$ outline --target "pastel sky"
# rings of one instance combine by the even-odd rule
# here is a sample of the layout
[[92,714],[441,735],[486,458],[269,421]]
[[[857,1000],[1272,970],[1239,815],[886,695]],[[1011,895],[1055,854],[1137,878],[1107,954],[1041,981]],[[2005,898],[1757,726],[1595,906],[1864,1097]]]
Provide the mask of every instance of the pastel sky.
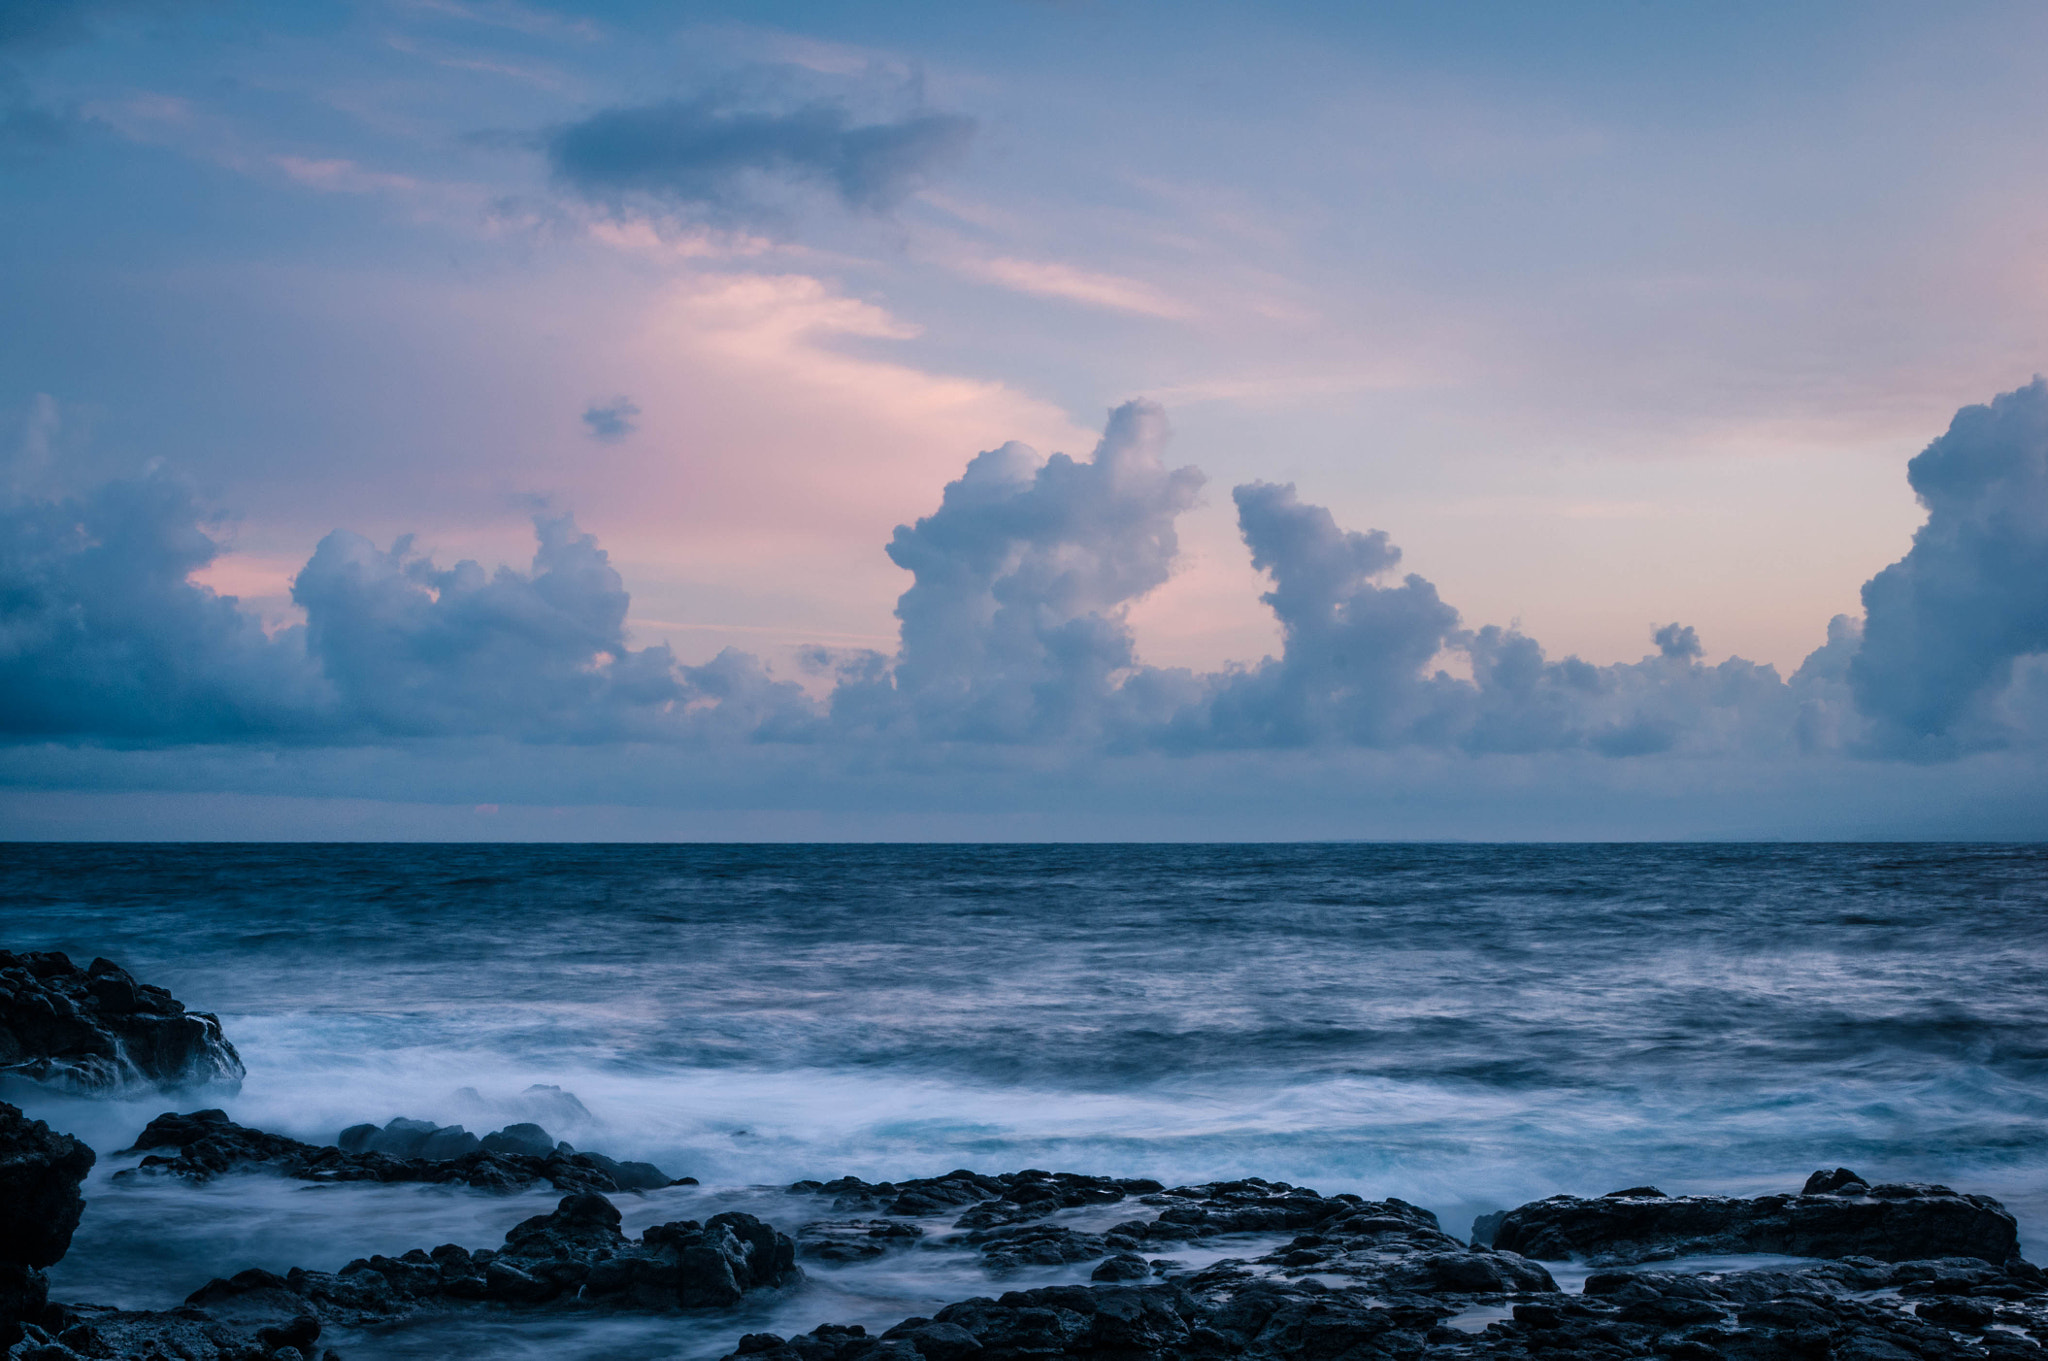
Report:
[[1164,837],[2044,836],[2048,821],[2048,386],[2048,10],[2026,3],[1165,4],[1022,0],[952,5],[520,3],[515,0],[0,0],[0,834],[13,836]]

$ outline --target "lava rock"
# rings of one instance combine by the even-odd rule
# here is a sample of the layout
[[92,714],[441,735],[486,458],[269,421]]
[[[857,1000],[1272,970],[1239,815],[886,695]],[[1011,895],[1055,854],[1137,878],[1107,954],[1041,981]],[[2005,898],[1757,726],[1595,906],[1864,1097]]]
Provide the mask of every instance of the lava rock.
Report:
[[[1141,1242],[1186,1242],[1228,1233],[1265,1233],[1306,1230],[1346,1215],[1367,1202],[1352,1194],[1325,1198],[1310,1189],[1254,1178],[1179,1187],[1143,1197],[1144,1202],[1161,1207],[1155,1219],[1125,1221],[1109,1229],[1107,1237]],[[1463,1246],[1446,1237],[1446,1246]]]
[[1595,1198],[1556,1196],[1509,1211],[1494,1233],[1492,1246],[1543,1259],[1575,1258],[1598,1264],[1639,1262],[1694,1254],[1767,1253],[1826,1258],[1865,1256],[1885,1261],[1963,1256],[1998,1265],[2017,1255],[2017,1227],[2013,1216],[1992,1198],[1960,1194],[1942,1185],[1868,1184],[1847,1169],[1816,1173],[1806,1185],[1833,1189],[1760,1197],[1668,1196],[1645,1187]]
[[[185,1114],[166,1112],[150,1122],[124,1154],[145,1153],[137,1167],[115,1173],[115,1179],[171,1176],[200,1185],[230,1172],[263,1172],[314,1182],[374,1181],[461,1185],[509,1193],[545,1181],[562,1190],[580,1189],[609,1193],[695,1183],[693,1178],[672,1179],[650,1163],[617,1161],[560,1145],[544,1156],[489,1151],[459,1127],[452,1127],[474,1146],[453,1157],[424,1156],[438,1149],[432,1140],[447,1132],[423,1121],[396,1120],[384,1130],[399,1126],[392,1146],[420,1148],[420,1156],[397,1157],[380,1151],[350,1151],[349,1147],[312,1145],[277,1134],[236,1125],[218,1108]],[[343,1132],[343,1137],[358,1150],[366,1146],[357,1126]]]
[[1042,1218],[1058,1210],[1119,1202],[1127,1196],[1159,1192],[1162,1184],[1148,1179],[1108,1178],[1032,1169],[992,1176],[962,1169],[937,1177],[871,1184],[851,1175],[828,1181],[800,1181],[788,1187],[789,1192],[832,1197],[834,1210],[912,1217],[935,1217],[966,1206],[970,1207],[954,1221],[957,1227],[968,1229],[992,1228]]
[[1041,1224],[1025,1224],[973,1231],[966,1236],[966,1241],[979,1249],[985,1268],[999,1274],[1012,1272],[1028,1266],[1055,1266],[1098,1259],[1105,1256],[1109,1250],[1103,1237],[1060,1226]]
[[238,1084],[245,1075],[243,1064],[214,1015],[189,1011],[164,989],[141,983],[103,957],[81,970],[62,952],[0,952],[0,1074],[10,1074],[80,1095],[106,1096],[142,1086],[179,1087],[212,1083]]
[[257,1269],[209,1282],[189,1298],[188,1305],[216,1314],[257,1306],[352,1326],[487,1302],[523,1307],[600,1307],[641,1311],[728,1307],[755,1290],[788,1288],[802,1279],[794,1241],[751,1215],[725,1212],[704,1223],[684,1221],[649,1227],[636,1242],[621,1234],[619,1210],[601,1194],[581,1190],[564,1197],[552,1213],[531,1217],[510,1230],[499,1250],[470,1251],[454,1245],[353,1261],[334,1274],[294,1269],[282,1277]]

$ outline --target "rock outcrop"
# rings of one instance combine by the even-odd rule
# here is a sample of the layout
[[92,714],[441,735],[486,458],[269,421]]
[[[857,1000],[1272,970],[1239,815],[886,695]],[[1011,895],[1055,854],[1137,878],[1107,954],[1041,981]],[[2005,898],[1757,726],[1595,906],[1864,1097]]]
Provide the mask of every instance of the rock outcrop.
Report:
[[[695,1183],[693,1178],[674,1179],[647,1162],[618,1161],[558,1144],[543,1154],[494,1150],[455,1126],[470,1142],[467,1150],[451,1157],[395,1156],[382,1152],[349,1152],[344,1147],[316,1145],[235,1124],[219,1109],[182,1114],[167,1112],[152,1121],[123,1154],[146,1153],[138,1166],[115,1174],[117,1179],[168,1175],[199,1184],[232,1172],[261,1172],[314,1182],[417,1182],[464,1185],[492,1191],[516,1191],[545,1181],[560,1189],[613,1193]],[[385,1129],[409,1135],[416,1131],[395,1129],[409,1124],[437,1132],[428,1122],[395,1120]],[[425,1147],[423,1138],[409,1146]]]
[[501,1248],[471,1252],[455,1245],[356,1260],[335,1273],[293,1270],[282,1276],[254,1269],[210,1282],[192,1295],[187,1304],[208,1310],[229,1306],[246,1316],[253,1306],[267,1306],[285,1318],[306,1314],[330,1322],[361,1324],[482,1302],[519,1306],[599,1307],[640,1311],[688,1310],[731,1306],[752,1291],[790,1287],[802,1278],[793,1241],[752,1215],[724,1212],[703,1223],[683,1221],[650,1227],[635,1241],[621,1234],[619,1210],[593,1191],[565,1196],[553,1213],[531,1217],[509,1231]]
[[1887,1262],[1965,1256],[1999,1265],[2018,1253],[2016,1221],[1997,1201],[1930,1184],[1870,1184],[1845,1169],[1815,1173],[1801,1193],[1747,1198],[1716,1196],[1668,1196],[1652,1187],[1640,1187],[1592,1198],[1557,1196],[1508,1211],[1493,1232],[1492,1245],[1536,1258],[1620,1265],[1698,1254],[1764,1253],[1823,1258],[1863,1256]]
[[61,952],[0,953],[0,1074],[9,1074],[78,1094],[109,1095],[143,1086],[180,1087],[216,1083],[240,1083],[245,1067],[212,1014],[189,1011],[164,989],[141,983],[103,957],[82,970]]
[[15,1106],[0,1103],[0,1350],[21,1340],[23,1323],[40,1320],[47,1302],[47,1282],[42,1271],[60,1260],[68,1250],[86,1204],[78,1189],[95,1161],[91,1148],[37,1120],[30,1120]]

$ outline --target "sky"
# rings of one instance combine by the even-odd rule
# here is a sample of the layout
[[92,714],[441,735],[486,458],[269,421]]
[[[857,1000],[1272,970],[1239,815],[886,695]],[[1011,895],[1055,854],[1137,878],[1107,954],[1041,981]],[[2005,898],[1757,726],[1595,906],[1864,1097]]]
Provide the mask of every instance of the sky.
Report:
[[2037,837],[2048,834],[2048,339],[2048,12],[2027,4],[1164,4],[1015,0],[959,5],[521,3],[516,0],[0,0],[0,835],[19,838],[742,839]]

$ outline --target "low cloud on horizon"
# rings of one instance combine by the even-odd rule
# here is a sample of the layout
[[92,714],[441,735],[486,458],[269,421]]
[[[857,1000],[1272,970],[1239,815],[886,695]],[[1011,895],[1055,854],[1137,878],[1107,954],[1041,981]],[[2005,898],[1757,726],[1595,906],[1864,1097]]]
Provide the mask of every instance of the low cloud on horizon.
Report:
[[[176,789],[179,751],[191,751],[193,789],[234,789],[257,766],[300,765],[309,797],[361,795],[344,753],[470,742],[496,749],[674,749],[689,768],[666,794],[641,758],[608,796],[601,771],[585,770],[578,796],[602,803],[661,803],[687,786],[693,805],[798,810],[867,769],[878,798],[912,811],[975,771],[996,804],[1055,805],[1120,762],[1196,774],[1255,757],[1271,782],[1368,752],[1381,781],[1424,766],[1435,800],[1462,782],[1476,803],[1496,804],[1541,761],[1649,773],[1668,796],[1745,764],[1911,784],[1913,771],[1995,756],[2028,815],[2048,749],[2048,385],[2041,380],[1963,411],[1908,469],[1928,517],[1906,554],[1864,586],[1865,618],[1825,621],[1825,640],[1790,677],[1734,656],[1709,666],[1694,628],[1668,622],[1642,661],[1604,666],[1552,655],[1514,627],[1469,624],[1426,578],[1400,572],[1401,551],[1385,531],[1348,529],[1292,486],[1256,481],[1233,488],[1239,528],[1285,641],[1281,653],[1207,672],[1145,665],[1126,612],[1174,571],[1177,518],[1194,504],[1203,475],[1169,463],[1166,413],[1146,401],[1119,406],[1087,460],[1010,444],[975,456],[932,513],[897,529],[886,551],[913,579],[897,602],[898,650],[813,650],[831,688],[821,699],[733,648],[700,667],[627,640],[628,590],[597,540],[564,515],[539,514],[530,569],[435,564],[402,539],[386,549],[342,528],[324,537],[292,585],[306,622],[270,634],[234,600],[189,580],[221,551],[205,508],[178,478],[159,472],[62,497],[16,491],[0,510],[0,721],[8,783],[63,787]],[[453,797],[481,800],[493,777],[472,765]],[[536,792],[507,770],[501,802],[530,801]]]

